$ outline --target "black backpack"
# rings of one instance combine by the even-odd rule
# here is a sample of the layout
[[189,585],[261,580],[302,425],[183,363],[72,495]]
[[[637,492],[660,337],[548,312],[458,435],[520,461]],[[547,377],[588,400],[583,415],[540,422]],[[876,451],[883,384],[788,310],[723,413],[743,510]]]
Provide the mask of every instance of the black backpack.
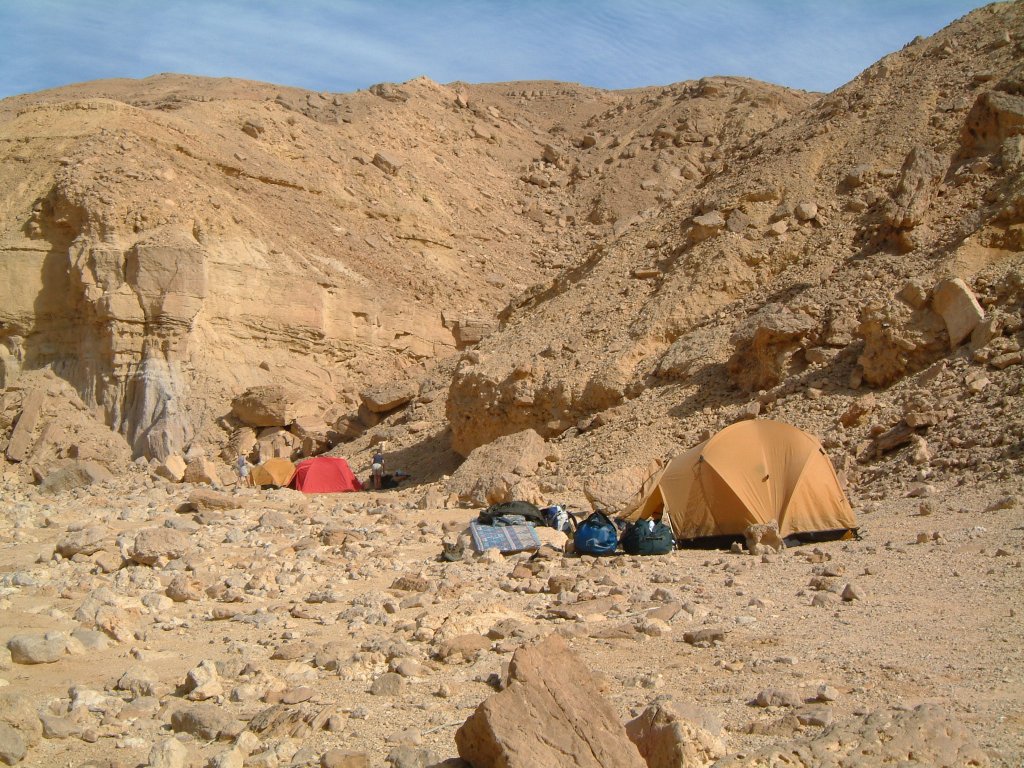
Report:
[[545,526],[546,522],[545,516],[536,505],[523,501],[509,501],[492,505],[478,513],[478,523],[485,525],[493,525],[497,518],[516,516],[522,516],[527,524]]
[[669,553],[675,548],[675,542],[671,528],[663,522],[644,519],[633,523],[629,523],[621,538],[621,545],[626,554],[637,555],[660,555]]

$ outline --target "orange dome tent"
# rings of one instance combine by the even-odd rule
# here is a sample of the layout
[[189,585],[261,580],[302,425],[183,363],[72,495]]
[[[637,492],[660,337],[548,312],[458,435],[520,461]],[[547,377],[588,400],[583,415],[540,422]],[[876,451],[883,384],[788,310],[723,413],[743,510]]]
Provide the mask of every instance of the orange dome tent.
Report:
[[296,467],[290,460],[283,458],[272,458],[254,468],[251,474],[254,486],[272,486],[285,487],[289,485],[296,471]]
[[776,521],[782,537],[810,534],[832,534],[838,536],[856,528],[855,516],[828,457],[817,439],[793,426],[769,420],[746,420],[726,427],[708,440],[670,460],[629,519],[638,520],[663,512],[677,539],[683,541],[709,537],[742,535],[748,526]]

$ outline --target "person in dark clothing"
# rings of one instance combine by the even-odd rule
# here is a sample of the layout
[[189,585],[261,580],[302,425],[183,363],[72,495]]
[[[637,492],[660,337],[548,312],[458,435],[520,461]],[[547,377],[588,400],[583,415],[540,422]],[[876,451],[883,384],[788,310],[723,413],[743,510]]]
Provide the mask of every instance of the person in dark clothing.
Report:
[[372,459],[371,470],[372,483],[375,490],[381,490],[384,472],[384,458],[379,449],[374,455]]

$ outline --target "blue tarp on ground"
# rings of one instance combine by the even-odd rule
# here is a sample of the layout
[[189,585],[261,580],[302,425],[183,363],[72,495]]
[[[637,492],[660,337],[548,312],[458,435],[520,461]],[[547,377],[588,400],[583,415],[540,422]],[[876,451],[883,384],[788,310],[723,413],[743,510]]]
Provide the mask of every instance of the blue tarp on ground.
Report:
[[541,542],[533,527],[529,525],[514,525],[494,526],[484,525],[474,521],[470,523],[470,532],[474,549],[480,552],[495,548],[504,553],[513,553],[522,551],[539,549]]

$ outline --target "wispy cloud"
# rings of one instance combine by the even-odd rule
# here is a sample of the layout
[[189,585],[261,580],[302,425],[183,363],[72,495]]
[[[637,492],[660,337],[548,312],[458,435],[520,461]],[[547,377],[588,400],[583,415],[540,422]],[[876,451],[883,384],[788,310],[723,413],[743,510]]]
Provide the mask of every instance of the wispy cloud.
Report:
[[930,34],[982,2],[975,0],[845,0],[836,3],[817,0],[629,0],[439,0],[429,3],[412,0],[132,0],[114,3],[107,0],[0,0],[0,22],[6,50],[0,59],[0,97],[80,81],[110,77],[141,77],[166,71],[249,78],[319,90],[344,91],[424,74],[440,81],[490,82],[514,79],[557,79],[613,88],[666,83],[713,74],[742,75],[810,90],[831,90],[918,34]]

